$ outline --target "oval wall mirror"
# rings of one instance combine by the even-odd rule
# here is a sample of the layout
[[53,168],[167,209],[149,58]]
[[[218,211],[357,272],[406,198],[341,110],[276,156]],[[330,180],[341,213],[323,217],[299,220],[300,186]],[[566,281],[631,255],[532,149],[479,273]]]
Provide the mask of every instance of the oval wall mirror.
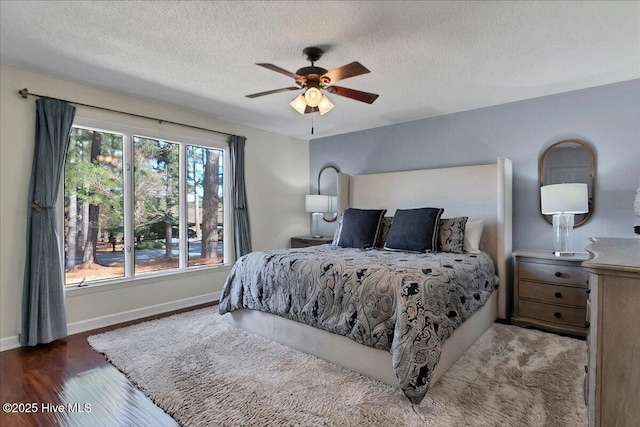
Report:
[[[576,214],[574,228],[583,224],[592,216],[594,204],[595,178],[595,157],[592,149],[584,142],[577,140],[565,140],[553,144],[544,151],[540,160],[539,169],[540,186],[553,184],[568,183],[586,183],[588,187],[588,212],[584,214]],[[543,215],[546,221],[552,224],[552,215]]]
[[[338,167],[331,165],[325,165],[320,170],[318,176],[318,183],[317,190],[318,194],[326,195],[335,197],[337,196],[338,176],[340,172]],[[327,213],[323,214],[323,220],[327,222],[333,222],[337,220],[337,212],[332,213]],[[337,206],[335,208],[337,211]]]

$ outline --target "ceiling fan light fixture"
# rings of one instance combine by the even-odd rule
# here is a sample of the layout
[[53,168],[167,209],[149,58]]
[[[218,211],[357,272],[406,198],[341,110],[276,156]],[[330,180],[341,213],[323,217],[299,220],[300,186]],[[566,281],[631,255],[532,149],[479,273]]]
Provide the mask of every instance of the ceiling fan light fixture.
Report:
[[318,105],[318,108],[320,115],[323,115],[331,110],[334,106],[332,102],[327,97],[323,95],[322,99]]
[[333,85],[337,81],[369,73],[370,71],[359,62],[355,61],[338,68],[328,71],[324,68],[315,66],[315,62],[323,56],[323,49],[316,47],[307,47],[303,51],[312,66],[303,67],[293,73],[271,63],[259,63],[255,64],[265,68],[293,78],[297,86],[293,86],[246,95],[249,99],[289,91],[303,90],[303,93],[290,102],[290,106],[301,114],[318,112],[322,115],[330,111],[335,105],[323,94],[326,92],[370,104],[378,98],[377,94],[370,93]]
[[323,96],[322,92],[316,87],[309,87],[304,94],[304,99],[307,105],[311,107],[317,107],[322,100]]
[[294,99],[290,104],[291,107],[301,114],[304,114],[307,107],[304,96],[300,95]]

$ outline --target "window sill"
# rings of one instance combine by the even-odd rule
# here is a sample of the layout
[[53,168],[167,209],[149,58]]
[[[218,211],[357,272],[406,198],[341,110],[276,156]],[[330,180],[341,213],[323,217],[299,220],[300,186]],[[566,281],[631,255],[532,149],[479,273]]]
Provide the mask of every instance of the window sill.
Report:
[[65,297],[74,297],[93,293],[113,291],[113,290],[159,282],[213,274],[228,274],[234,264],[224,264],[216,267],[192,267],[186,270],[179,270],[164,272],[151,273],[132,278],[120,278],[102,281],[81,287],[73,286],[65,288]]

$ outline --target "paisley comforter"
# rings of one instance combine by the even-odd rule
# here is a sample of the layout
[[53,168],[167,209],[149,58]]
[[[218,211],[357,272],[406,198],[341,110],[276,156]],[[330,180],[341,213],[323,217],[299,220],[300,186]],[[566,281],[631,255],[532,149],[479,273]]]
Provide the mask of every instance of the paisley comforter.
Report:
[[440,357],[442,344],[462,322],[483,306],[495,288],[495,274],[494,263],[488,254],[414,253],[344,248],[328,245],[314,247],[249,253],[238,259],[231,271],[224,286],[220,303],[220,313],[244,308],[268,312],[348,337],[363,345],[391,351],[394,371],[404,393],[413,403],[419,403],[426,393],[431,376]]

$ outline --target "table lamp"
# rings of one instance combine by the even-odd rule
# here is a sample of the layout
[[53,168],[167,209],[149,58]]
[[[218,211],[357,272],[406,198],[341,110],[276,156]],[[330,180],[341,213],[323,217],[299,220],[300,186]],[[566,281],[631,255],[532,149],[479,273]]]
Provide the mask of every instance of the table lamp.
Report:
[[332,201],[329,195],[305,195],[305,211],[312,213],[312,226],[311,237],[318,238],[322,237],[319,233],[319,221],[325,212],[330,212],[332,207]]
[[560,184],[545,185],[541,187],[541,212],[546,215],[553,215],[554,253],[556,256],[573,255],[573,245],[572,234],[574,223],[574,214],[588,213],[588,188],[586,183],[564,183]]

